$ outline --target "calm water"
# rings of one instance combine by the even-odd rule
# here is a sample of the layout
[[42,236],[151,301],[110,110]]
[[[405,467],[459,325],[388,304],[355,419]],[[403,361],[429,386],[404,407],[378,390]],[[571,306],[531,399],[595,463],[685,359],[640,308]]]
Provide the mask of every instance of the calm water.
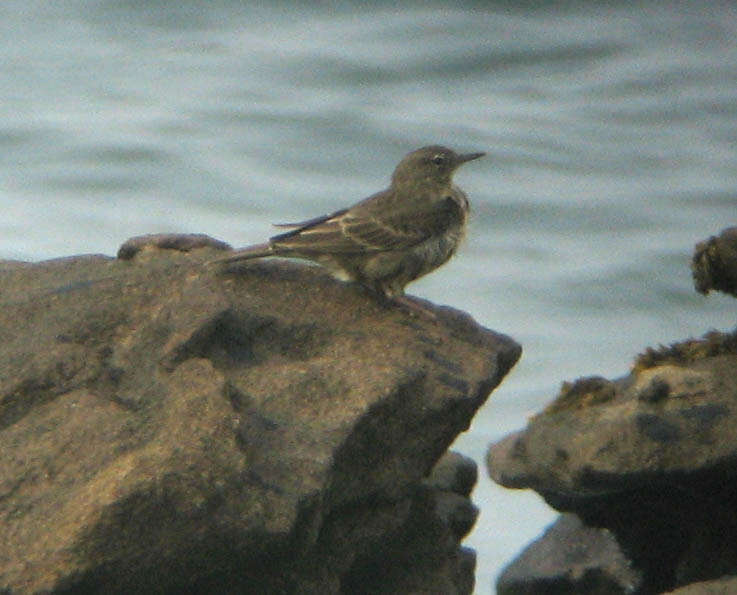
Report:
[[[726,298],[695,296],[687,267],[693,244],[737,220],[737,12],[727,3],[572,3],[541,8],[535,3],[477,3],[451,9],[439,2],[375,3],[370,10],[356,4],[303,9],[284,2],[248,9],[238,2],[3,1],[0,14],[0,258],[40,259],[85,252],[112,253],[129,236],[162,231],[205,232],[240,246],[270,236],[269,222],[297,220],[340,208],[384,186],[395,163],[410,149],[437,142],[465,151],[486,150],[491,155],[464,168],[456,179],[470,195],[474,211],[469,237],[460,255],[443,269],[410,287],[412,293],[471,312],[481,324],[513,335],[525,347],[524,357],[456,446],[482,463],[486,446],[518,426],[553,397],[561,381],[588,374],[623,375],[634,354],[646,346],[735,325],[735,305]],[[497,571],[554,517],[535,495],[496,488],[483,471],[475,496],[483,514],[468,543],[479,551],[477,593],[489,593]]]

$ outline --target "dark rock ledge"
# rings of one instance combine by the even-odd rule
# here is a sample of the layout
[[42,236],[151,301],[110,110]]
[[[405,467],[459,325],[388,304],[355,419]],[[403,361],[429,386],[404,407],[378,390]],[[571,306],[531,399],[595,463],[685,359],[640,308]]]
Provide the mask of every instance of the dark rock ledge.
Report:
[[480,327],[464,313],[425,304],[434,314],[426,317],[378,301],[357,287],[332,280],[322,269],[280,261],[259,261],[229,268],[202,265],[225,247],[197,235],[126,243],[118,260],[96,254],[35,263],[0,261],[0,593],[471,593],[475,554],[459,545],[475,521],[477,511],[468,498],[477,476],[474,462],[445,451],[519,357],[521,349],[513,340]]
[[[658,593],[674,591],[680,594],[737,593],[737,333],[711,332],[702,337],[647,351],[636,358],[629,376],[613,381],[595,376],[564,384],[559,396],[546,410],[532,418],[525,429],[490,447],[487,461],[492,478],[506,487],[535,489],[553,507],[566,513],[536,542],[527,548],[504,572],[497,583],[498,593]],[[698,291],[720,290],[735,296],[737,275],[737,227],[697,245],[692,267]]]

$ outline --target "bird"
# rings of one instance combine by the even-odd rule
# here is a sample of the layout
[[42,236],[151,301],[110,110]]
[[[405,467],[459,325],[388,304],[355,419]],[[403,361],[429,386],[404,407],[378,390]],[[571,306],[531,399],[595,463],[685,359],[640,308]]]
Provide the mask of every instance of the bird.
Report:
[[452,177],[457,168],[465,163],[484,156],[483,152],[460,154],[440,145],[431,145],[413,151],[406,155],[394,169],[389,187],[364,199],[348,208],[300,222],[275,225],[290,230],[272,237],[267,242],[243,248],[214,262],[229,263],[264,257],[279,257],[305,259],[323,265],[339,280],[357,282],[384,298],[401,300],[407,284],[439,267],[453,256],[464,236],[469,210],[469,203],[465,193],[452,182]]

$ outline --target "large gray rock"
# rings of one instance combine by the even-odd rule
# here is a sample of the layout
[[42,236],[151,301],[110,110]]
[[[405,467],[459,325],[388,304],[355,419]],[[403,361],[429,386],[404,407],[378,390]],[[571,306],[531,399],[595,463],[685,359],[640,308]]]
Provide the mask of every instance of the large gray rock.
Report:
[[116,259],[92,255],[37,263],[0,262],[0,591],[24,593],[256,592],[260,593],[423,592],[469,593],[473,586],[474,555],[458,545],[474,522],[476,512],[469,500],[469,461],[447,457],[433,476],[430,471],[521,354],[517,343],[480,327],[465,314],[424,303],[428,316],[378,301],[358,287],[333,281],[322,269],[277,261],[248,263],[225,270],[202,263],[218,254],[200,237],[159,248],[133,242]]

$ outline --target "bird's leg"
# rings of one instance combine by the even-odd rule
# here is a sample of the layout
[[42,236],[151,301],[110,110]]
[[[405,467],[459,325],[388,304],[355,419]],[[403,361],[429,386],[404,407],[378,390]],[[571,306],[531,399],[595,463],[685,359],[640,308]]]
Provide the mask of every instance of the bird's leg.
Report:
[[403,288],[399,287],[395,288],[389,287],[377,282],[372,288],[379,297],[382,302],[387,305],[398,306],[410,315],[418,316],[422,316],[434,321],[438,318],[422,301],[409,297],[404,294]]

